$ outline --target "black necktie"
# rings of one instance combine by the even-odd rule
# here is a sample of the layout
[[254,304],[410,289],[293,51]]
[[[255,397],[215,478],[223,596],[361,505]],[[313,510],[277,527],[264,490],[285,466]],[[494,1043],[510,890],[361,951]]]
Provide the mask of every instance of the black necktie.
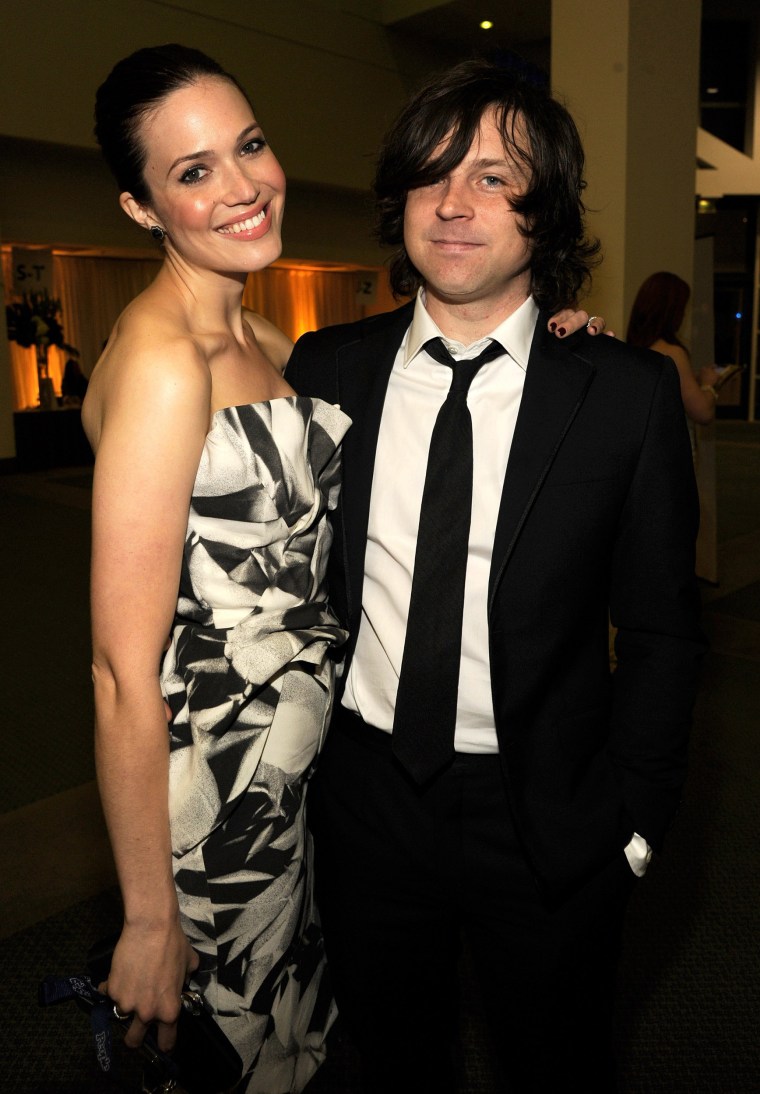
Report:
[[453,758],[460,661],[465,580],[471,515],[473,468],[471,416],[467,404],[467,391],[480,366],[505,352],[500,344],[492,341],[475,359],[454,361],[439,337],[424,346],[431,358],[452,368],[452,381],[448,396],[440,410],[432,432],[421,509],[408,621],[393,724],[392,749],[396,758],[417,783],[425,783]]

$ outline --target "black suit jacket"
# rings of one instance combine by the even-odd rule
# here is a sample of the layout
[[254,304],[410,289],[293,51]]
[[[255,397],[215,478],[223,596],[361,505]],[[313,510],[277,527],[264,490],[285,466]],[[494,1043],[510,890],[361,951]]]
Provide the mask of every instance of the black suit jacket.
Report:
[[[515,818],[527,856],[545,890],[559,894],[595,872],[624,848],[635,830],[658,850],[679,803],[686,765],[687,742],[703,640],[699,627],[694,555],[698,508],[690,448],[676,370],[668,359],[605,337],[590,338],[584,331],[561,341],[546,331],[547,316],[539,316],[504,484],[492,558],[488,610],[492,697],[501,758]],[[373,472],[391,476],[404,489],[404,450],[400,447],[395,467],[374,468],[377,437],[389,373],[414,308],[411,303],[388,314],[306,335],[297,342],[286,375],[298,393],[336,402],[354,420],[343,445],[343,486],[329,568],[331,602],[351,634],[346,655],[350,662],[360,622],[365,546]],[[608,661],[608,610],[617,628],[618,669],[611,676]]]

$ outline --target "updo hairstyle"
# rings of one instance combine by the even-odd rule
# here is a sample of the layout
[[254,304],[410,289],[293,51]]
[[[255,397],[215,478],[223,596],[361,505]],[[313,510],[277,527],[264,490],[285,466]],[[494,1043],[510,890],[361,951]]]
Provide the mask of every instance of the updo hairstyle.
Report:
[[108,165],[116,180],[121,192],[129,192],[141,204],[149,203],[150,193],[144,179],[144,170],[147,154],[139,135],[139,128],[146,115],[172,92],[206,77],[217,77],[229,81],[250,101],[238,81],[215,61],[200,51],[176,43],[138,50],[117,63],[97,92],[95,111],[95,135]]

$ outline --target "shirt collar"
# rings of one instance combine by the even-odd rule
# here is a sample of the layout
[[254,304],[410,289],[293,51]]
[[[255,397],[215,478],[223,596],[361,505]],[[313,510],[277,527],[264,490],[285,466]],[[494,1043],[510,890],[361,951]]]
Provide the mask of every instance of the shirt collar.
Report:
[[412,322],[407,332],[403,353],[402,365],[405,370],[431,338],[440,337],[448,347],[453,347],[454,356],[474,356],[474,348],[481,349],[484,343],[491,339],[498,340],[522,370],[526,370],[536,322],[539,310],[532,296],[527,298],[519,308],[499,324],[489,335],[466,347],[446,337],[430,316],[425,305],[424,286],[418,290]]

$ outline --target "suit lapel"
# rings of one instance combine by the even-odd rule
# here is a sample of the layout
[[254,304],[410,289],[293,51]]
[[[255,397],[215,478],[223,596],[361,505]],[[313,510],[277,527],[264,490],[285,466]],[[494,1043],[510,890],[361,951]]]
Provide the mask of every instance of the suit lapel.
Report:
[[389,315],[363,324],[358,339],[341,347],[337,352],[338,396],[340,406],[353,420],[343,444],[343,483],[341,497],[343,520],[343,550],[350,629],[354,634],[358,628],[370,500],[379,427],[389,378],[398,348],[413,316],[414,301]]
[[[496,591],[522,527],[539,492],[556,454],[581,405],[594,374],[594,369],[571,344],[558,340],[545,329],[549,317],[541,312],[536,325],[520,407],[506,472],[495,536],[489,584],[489,615]],[[572,342],[588,335],[580,334]]]

